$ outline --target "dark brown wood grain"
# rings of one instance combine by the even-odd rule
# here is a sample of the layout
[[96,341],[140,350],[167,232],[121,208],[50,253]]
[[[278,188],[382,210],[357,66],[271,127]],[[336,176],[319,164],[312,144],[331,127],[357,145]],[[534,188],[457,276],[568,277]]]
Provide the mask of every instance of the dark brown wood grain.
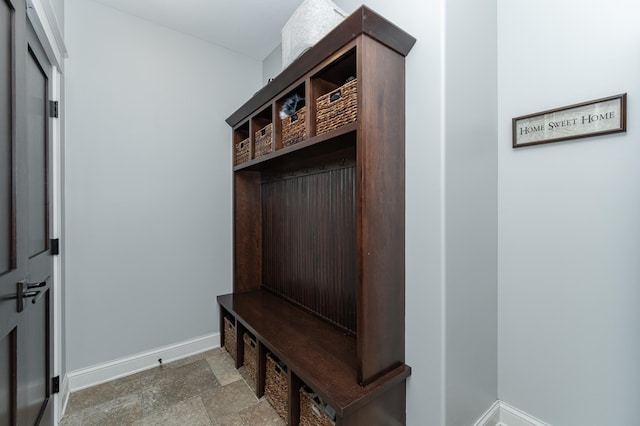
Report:
[[256,379],[256,397],[261,398],[265,395],[266,377],[266,358],[267,350],[265,346],[261,341],[257,341],[257,359],[256,366],[257,364]]
[[305,307],[318,315],[355,333],[356,329],[356,256],[355,237],[356,233],[355,198],[356,172],[355,165],[347,167],[345,159],[345,165],[322,173],[310,167],[293,176],[286,175],[262,184],[263,212],[263,285],[278,294]]
[[319,161],[323,161],[323,156],[332,155],[341,150],[355,146],[357,123],[351,123],[335,130],[313,137],[294,145],[288,147],[284,147],[276,151],[245,163],[235,166],[233,171],[257,171],[261,170],[270,171],[295,167],[303,162],[310,163],[315,163]]
[[260,174],[255,172],[234,173],[234,291],[239,292],[247,291],[259,288],[261,283],[262,265],[262,227],[260,179]]
[[340,419],[338,426],[354,426],[373,425],[396,426],[402,426],[406,424],[406,413],[405,404],[406,392],[404,384],[401,382],[387,389],[381,397],[374,399],[347,417]]
[[288,420],[287,425],[298,425],[300,420],[300,399],[299,390],[303,385],[303,384],[299,377],[290,370],[292,369],[288,369],[288,397],[289,407]]
[[[272,352],[289,367],[289,424],[298,424],[300,412],[299,387],[305,384],[337,410],[337,426],[405,424],[405,381],[411,370],[405,363],[405,253],[405,180],[405,99],[404,58],[416,40],[363,6],[254,96],[226,121],[233,126],[236,142],[268,122],[274,123],[275,150],[234,166],[234,294],[218,297],[219,304],[237,319],[238,330],[249,330],[258,340],[257,394],[264,393],[266,351]],[[283,146],[278,110],[291,93],[304,92],[306,99],[306,138],[292,146]],[[316,135],[316,99],[353,80],[355,76],[357,93],[323,100],[323,117],[329,117],[332,130]],[[337,106],[357,98],[357,115],[350,106],[347,114]]]
[[244,364],[244,353],[245,349],[244,346],[243,337],[245,330],[245,328],[241,322],[235,321],[235,316],[234,318],[236,329],[235,341],[236,353],[236,368],[241,368]]
[[359,220],[358,227],[358,337],[359,381],[365,385],[381,374],[404,363],[404,268],[405,264],[404,193],[405,156],[404,137],[404,56],[385,48],[370,38],[364,37],[362,43],[359,94],[360,127],[358,133],[358,169],[365,172],[359,173],[357,215]]
[[243,121],[254,111],[266,103],[289,86],[291,82],[300,78],[319,63],[326,59],[339,49],[362,34],[366,34],[400,54],[406,56],[417,40],[364,5],[355,11],[343,22],[285,69],[268,84],[254,94],[254,96],[229,117],[226,122],[233,127]]
[[403,365],[389,372],[368,386],[360,386],[357,381],[356,343],[355,338],[267,291],[253,291],[240,294],[233,294],[218,296],[218,302],[252,333],[294,373],[332,406],[341,418],[350,415],[398,383],[402,383],[410,374],[410,367]]

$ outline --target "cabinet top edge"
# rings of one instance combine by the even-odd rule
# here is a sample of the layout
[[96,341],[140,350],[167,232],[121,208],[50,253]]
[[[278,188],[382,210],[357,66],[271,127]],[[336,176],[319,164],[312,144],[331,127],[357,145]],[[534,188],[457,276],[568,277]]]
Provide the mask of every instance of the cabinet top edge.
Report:
[[336,51],[351,41],[364,34],[402,55],[406,57],[415,43],[416,39],[369,8],[363,5],[354,12],[335,28],[281,72],[270,82],[257,91],[253,96],[225,120],[232,128],[246,119],[258,108],[268,102],[294,82],[309,72],[319,63],[327,58]]

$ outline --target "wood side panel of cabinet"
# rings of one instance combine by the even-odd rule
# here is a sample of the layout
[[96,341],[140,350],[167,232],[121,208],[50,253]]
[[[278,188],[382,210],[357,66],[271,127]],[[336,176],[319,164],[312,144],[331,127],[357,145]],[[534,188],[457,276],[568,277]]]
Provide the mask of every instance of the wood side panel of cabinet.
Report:
[[260,172],[255,172],[244,171],[234,174],[234,292],[244,292],[259,289],[262,281],[262,218]]
[[339,419],[336,426],[365,426],[373,425],[396,426],[401,426],[406,424],[406,410],[405,406],[406,394],[405,383],[401,382],[355,412],[351,415]]
[[386,372],[404,363],[404,287],[405,247],[404,208],[405,202],[404,95],[404,57],[367,36],[363,36],[359,56],[359,125],[357,158],[359,174],[357,211],[359,220],[358,237],[358,269],[359,273],[358,304],[358,371],[360,384],[367,384]]

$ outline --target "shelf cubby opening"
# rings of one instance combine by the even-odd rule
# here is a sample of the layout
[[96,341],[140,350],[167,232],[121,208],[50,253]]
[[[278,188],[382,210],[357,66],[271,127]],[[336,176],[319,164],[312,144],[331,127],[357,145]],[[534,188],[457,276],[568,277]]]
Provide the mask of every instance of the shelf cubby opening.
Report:
[[266,354],[265,373],[265,396],[267,400],[283,420],[287,421],[289,413],[289,405],[288,401],[289,393],[289,387],[288,368],[285,363],[280,360],[273,353],[269,352]]
[[276,145],[277,149],[294,145],[308,138],[308,132],[309,110],[307,104],[305,85],[306,84],[302,83],[276,101],[276,106],[277,140]]
[[309,387],[304,384],[299,388],[300,406],[300,425],[307,425],[336,426],[336,411]]
[[235,318],[226,312],[222,314],[224,324],[223,335],[223,347],[229,354],[236,363],[237,361],[237,331]]
[[357,92],[358,82],[356,52],[354,47],[311,78],[315,117],[313,129],[315,135],[319,135],[356,121],[358,112]]
[[234,145],[233,152],[233,165],[239,165],[248,161],[251,159],[251,141],[249,127],[249,122],[247,121],[233,130],[233,139]]
[[270,106],[257,113],[251,120],[251,130],[253,138],[253,159],[271,153],[274,149],[274,142],[273,115],[272,107]]
[[244,365],[245,372],[249,379],[250,385],[255,389],[257,384],[258,364],[258,356],[257,341],[254,335],[245,329],[242,336],[242,343],[244,347],[242,364]]

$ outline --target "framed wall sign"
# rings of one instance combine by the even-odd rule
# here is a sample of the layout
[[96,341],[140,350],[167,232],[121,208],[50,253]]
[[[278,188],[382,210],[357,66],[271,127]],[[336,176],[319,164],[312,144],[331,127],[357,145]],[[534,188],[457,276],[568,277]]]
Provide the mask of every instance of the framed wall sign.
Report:
[[514,148],[563,141],[567,140],[626,131],[626,93],[609,97],[514,118],[512,120],[513,135],[512,144]]

